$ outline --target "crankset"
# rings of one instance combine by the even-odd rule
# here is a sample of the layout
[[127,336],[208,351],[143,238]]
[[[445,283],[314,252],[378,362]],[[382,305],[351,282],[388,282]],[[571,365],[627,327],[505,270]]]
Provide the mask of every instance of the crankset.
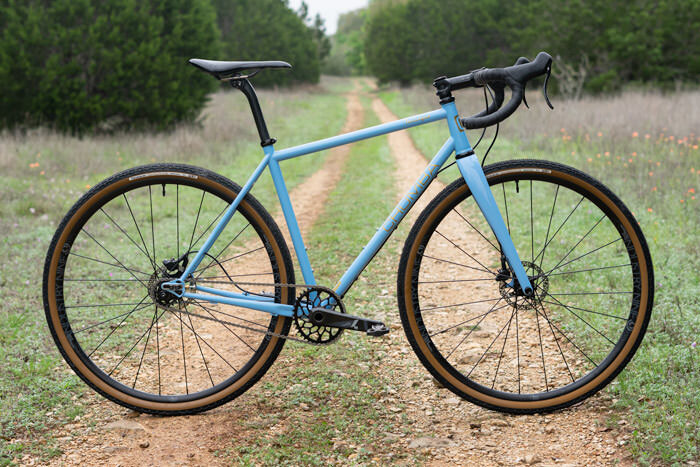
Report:
[[316,307],[311,310],[308,319],[317,326],[323,326],[341,329],[345,329],[364,332],[370,336],[381,336],[389,333],[389,328],[382,322],[355,316],[320,307]]

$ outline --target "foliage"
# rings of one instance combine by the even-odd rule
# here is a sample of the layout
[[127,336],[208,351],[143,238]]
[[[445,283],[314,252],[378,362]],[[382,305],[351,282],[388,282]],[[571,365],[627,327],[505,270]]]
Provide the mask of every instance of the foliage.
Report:
[[320,61],[329,52],[330,44],[325,36],[322,20],[317,16],[312,22],[311,26],[306,25],[309,20],[305,3],[298,13],[290,9],[286,1],[278,0],[211,0],[217,12],[218,24],[222,34],[223,44],[223,55],[229,60],[285,60],[293,66],[293,70],[266,70],[254,79],[254,84],[263,86],[291,84],[297,82],[318,82],[320,74]]
[[3,18],[0,23],[0,84],[3,89],[3,98],[0,102],[0,125],[8,126],[48,124],[62,130],[78,132],[96,128],[169,127],[178,122],[196,119],[203,105],[211,82],[195,70],[185,66],[187,59],[193,56],[215,54],[218,49],[218,33],[215,22],[215,13],[207,0],[152,0],[141,2],[134,0],[4,0],[2,4]]
[[593,92],[612,91],[628,81],[668,86],[680,81],[696,81],[700,67],[700,3],[696,0],[636,0],[632,2],[596,0],[547,1],[543,0],[519,0],[509,3],[507,8],[497,1],[468,2],[461,0],[409,0],[405,1],[375,0],[370,4],[365,40],[365,52],[370,71],[382,81],[397,81],[404,84],[415,81],[427,81],[442,74],[461,74],[473,68],[484,66],[504,66],[511,63],[520,55],[532,56],[545,49],[558,59],[553,71],[569,70],[568,77],[560,73],[559,79],[573,79],[578,85],[560,87],[572,90],[571,94],[580,94],[580,87]]
[[331,39],[332,43],[331,52],[324,65],[323,71],[328,74],[335,75],[363,75],[367,72],[364,54],[364,26],[367,13],[367,9],[358,9],[340,15],[338,21],[337,30]]

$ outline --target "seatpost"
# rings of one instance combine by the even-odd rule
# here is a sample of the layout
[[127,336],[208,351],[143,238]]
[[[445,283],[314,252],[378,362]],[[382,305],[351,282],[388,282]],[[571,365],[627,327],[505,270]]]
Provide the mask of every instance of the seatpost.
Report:
[[247,78],[237,78],[231,80],[232,87],[238,89],[246,96],[250,106],[260,138],[262,147],[274,144],[276,140],[270,137],[266,125],[255,90]]

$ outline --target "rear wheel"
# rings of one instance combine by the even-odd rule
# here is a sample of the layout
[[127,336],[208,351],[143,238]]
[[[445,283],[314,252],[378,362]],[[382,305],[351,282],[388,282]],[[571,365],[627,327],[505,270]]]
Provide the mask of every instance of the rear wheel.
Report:
[[628,363],[643,338],[651,312],[653,297],[653,269],[646,241],[635,219],[621,201],[598,181],[568,166],[543,161],[525,160],[493,164],[484,171],[534,289],[534,295],[528,298],[512,284],[513,275],[502,258],[498,243],[476,206],[464,181],[460,179],[443,190],[420,215],[405,244],[399,269],[398,292],[402,322],[411,345],[426,368],[449,389],[474,403],[497,410],[516,413],[531,413],[566,407],[590,396],[610,382]]
[[[43,288],[46,316],[54,339],[66,361],[85,382],[107,398],[137,411],[162,414],[183,414],[204,411],[236,398],[263,376],[281,350],[285,340],[265,333],[287,334],[292,320],[247,309],[188,299],[178,299],[161,291],[159,285],[175,276],[191,260],[241,188],[229,180],[204,169],[178,164],[156,164],[123,171],[96,185],[77,202],[61,222],[46,257]],[[294,304],[294,289],[272,285],[295,282],[290,254],[277,226],[261,205],[249,194],[193,275],[198,283],[228,290],[266,294],[279,303]]]

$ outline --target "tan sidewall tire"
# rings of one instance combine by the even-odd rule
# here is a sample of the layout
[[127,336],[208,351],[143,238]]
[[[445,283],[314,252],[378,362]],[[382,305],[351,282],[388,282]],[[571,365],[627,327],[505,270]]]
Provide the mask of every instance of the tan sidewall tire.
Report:
[[574,169],[560,164],[531,160],[518,160],[494,164],[484,169],[490,184],[519,172],[535,173],[545,171],[548,175],[583,189],[602,202],[622,225],[629,235],[640,265],[641,291],[638,313],[626,343],[611,363],[596,377],[583,386],[559,396],[537,400],[513,400],[494,397],[479,391],[459,379],[453,374],[456,370],[447,367],[437,358],[424,337],[414,309],[412,283],[412,274],[419,246],[432,231],[432,226],[448,206],[452,205],[456,200],[464,197],[469,191],[463,180],[459,180],[444,189],[425,209],[414,226],[405,244],[399,268],[398,289],[400,313],[405,332],[416,354],[427,369],[447,387],[455,393],[475,403],[491,409],[513,413],[530,413],[550,411],[572,405],[590,396],[604,387],[622,370],[632,357],[643,337],[650,317],[653,299],[653,269],[647,245],[636,221],[621,201],[598,181]]
[[[282,349],[284,339],[270,337],[262,352],[246,372],[221,390],[202,398],[183,402],[158,402],[139,398],[121,391],[110,385],[88,368],[70,343],[61,323],[56,294],[57,271],[62,248],[66,244],[75,228],[92,207],[109,197],[116,191],[145,178],[151,177],[192,183],[192,177],[212,190],[233,200],[240,187],[229,180],[205,169],[179,164],[155,164],[133,168],[115,175],[95,186],[76,203],[62,221],[53,239],[47,255],[44,273],[44,304],[48,324],[55,342],[65,359],[76,373],[90,386],[104,396],[117,403],[138,411],[169,415],[193,413],[211,409],[236,397],[252,386],[265,373]],[[248,194],[242,202],[239,208],[265,237],[268,241],[277,264],[280,283],[294,283],[294,273],[289,251],[278,227],[257,200]],[[291,319],[279,317],[273,331],[279,334],[287,334]],[[281,287],[281,303],[294,304],[294,294],[291,288]]]

